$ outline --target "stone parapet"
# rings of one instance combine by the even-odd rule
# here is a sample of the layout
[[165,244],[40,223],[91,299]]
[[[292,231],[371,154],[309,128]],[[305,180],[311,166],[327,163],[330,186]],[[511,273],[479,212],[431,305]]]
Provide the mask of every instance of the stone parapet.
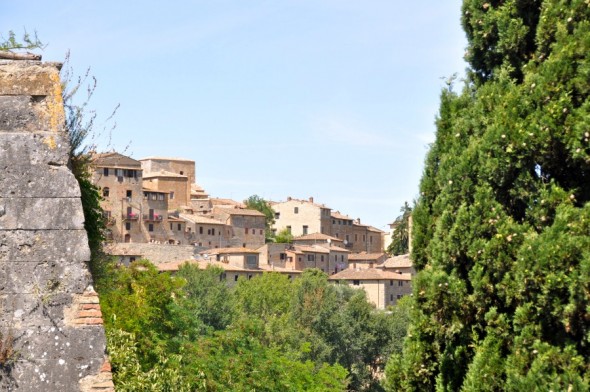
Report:
[[109,365],[105,367],[106,355],[106,342],[98,297],[92,288],[92,282],[86,263],[90,257],[78,184],[67,165],[70,147],[65,129],[65,118],[58,64],[33,61],[0,61],[0,382],[0,389],[26,391],[114,391]]

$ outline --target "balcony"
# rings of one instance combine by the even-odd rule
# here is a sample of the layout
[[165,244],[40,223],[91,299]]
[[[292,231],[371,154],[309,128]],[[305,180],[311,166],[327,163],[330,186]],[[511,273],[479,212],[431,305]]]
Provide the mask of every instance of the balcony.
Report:
[[139,219],[139,214],[135,213],[124,213],[122,216],[124,221],[125,220],[129,220],[134,221]]
[[155,214],[153,215],[145,214],[143,215],[143,219],[144,221],[153,222],[160,222],[163,220],[163,216],[161,215]]

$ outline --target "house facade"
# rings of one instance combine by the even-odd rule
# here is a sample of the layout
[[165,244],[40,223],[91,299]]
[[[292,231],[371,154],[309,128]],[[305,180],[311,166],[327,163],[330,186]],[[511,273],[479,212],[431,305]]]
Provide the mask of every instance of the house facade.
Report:
[[354,288],[366,290],[368,300],[375,305],[377,309],[384,309],[390,306],[395,306],[402,297],[412,293],[411,280],[412,278],[410,274],[397,273],[374,268],[364,269],[353,269],[349,268],[339,273],[330,276],[329,279],[332,283],[339,284],[347,284]]

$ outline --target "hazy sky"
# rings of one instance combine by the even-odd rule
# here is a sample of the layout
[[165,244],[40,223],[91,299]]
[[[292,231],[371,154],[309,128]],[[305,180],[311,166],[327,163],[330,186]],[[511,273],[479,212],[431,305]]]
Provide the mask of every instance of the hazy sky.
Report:
[[[82,75],[89,66],[99,83],[91,104],[98,114],[99,129],[117,104],[116,128],[112,133],[111,146],[137,159],[149,156],[180,157],[196,160],[197,182],[213,196],[241,200],[255,193],[271,200],[314,197],[316,201],[382,229],[398,215],[402,202],[416,199],[427,146],[434,140],[434,121],[444,77],[464,71],[463,53],[466,43],[460,24],[460,1],[282,0],[267,1],[243,0],[177,1],[16,1],[0,0],[0,33],[35,31],[48,46],[42,53],[45,61],[62,61],[69,49],[74,71]],[[105,133],[97,141],[104,150],[110,141]]]

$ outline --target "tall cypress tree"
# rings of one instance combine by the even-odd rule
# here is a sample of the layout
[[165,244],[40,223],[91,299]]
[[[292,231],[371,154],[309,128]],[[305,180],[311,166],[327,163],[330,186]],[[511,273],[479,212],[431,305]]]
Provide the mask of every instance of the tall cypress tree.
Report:
[[464,0],[462,22],[468,38],[468,79],[461,93],[442,92],[435,141],[427,157],[421,185],[421,195],[414,210],[413,257],[419,272],[414,282],[415,305],[403,355],[393,359],[395,379],[389,381],[395,390],[480,391],[589,390],[590,376],[590,3],[585,0],[504,0],[491,1]]

